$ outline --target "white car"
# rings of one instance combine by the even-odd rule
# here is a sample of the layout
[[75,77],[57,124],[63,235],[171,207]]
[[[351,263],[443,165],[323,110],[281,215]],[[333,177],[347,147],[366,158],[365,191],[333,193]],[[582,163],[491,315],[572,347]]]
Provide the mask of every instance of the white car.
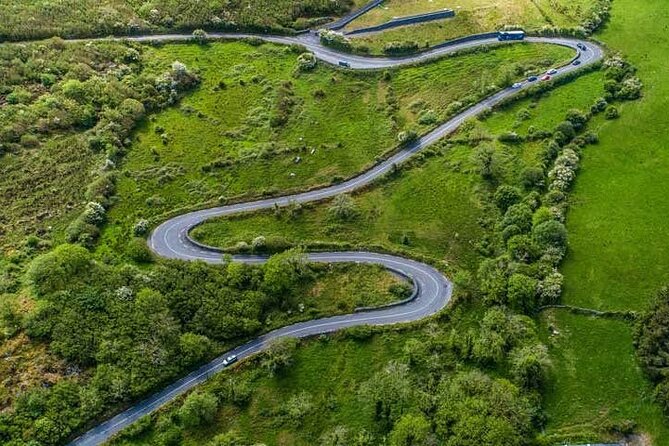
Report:
[[549,70],[545,73],[549,75],[554,75],[558,73],[557,69],[553,69],[555,68]]
[[513,90],[514,89],[517,89],[521,88],[523,84],[519,82],[517,82],[512,85]]
[[238,357],[235,355],[231,355],[229,356],[223,360],[223,364],[224,366],[228,366],[237,361]]

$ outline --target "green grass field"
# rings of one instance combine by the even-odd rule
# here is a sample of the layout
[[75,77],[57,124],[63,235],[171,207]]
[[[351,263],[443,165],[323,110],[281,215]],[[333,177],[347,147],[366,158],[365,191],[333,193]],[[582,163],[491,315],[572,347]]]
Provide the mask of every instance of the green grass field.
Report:
[[[204,47],[193,45],[168,45],[156,50],[155,65],[167,64],[176,59],[201,72],[203,82],[199,90],[185,98],[178,107],[163,112],[147,120],[136,133],[117,186],[118,202],[109,213],[109,224],[103,234],[102,253],[108,248],[121,249],[127,240],[127,233],[139,218],[155,218],[179,208],[212,205],[224,200],[235,200],[304,189],[354,175],[396,146],[396,134],[403,128],[414,128],[421,133],[429,130],[451,113],[450,104],[455,101],[474,102],[497,84],[516,77],[516,71],[537,70],[568,58],[570,51],[560,47],[517,45],[441,60],[431,64],[403,69],[392,73],[389,80],[383,80],[383,73],[349,73],[321,66],[312,72],[293,77],[296,55],[285,48],[273,45],[252,47],[245,43],[216,43]],[[291,105],[282,125],[272,127],[270,115],[286,94],[282,79],[290,79]],[[435,119],[419,123],[421,113],[430,111]]]
[[[570,251],[562,269],[566,279],[563,299],[564,303],[595,308],[636,311],[645,309],[657,290],[668,281],[669,257],[664,241],[669,234],[666,216],[669,211],[669,202],[666,197],[669,157],[666,152],[668,123],[664,117],[665,99],[669,93],[669,84],[662,68],[669,45],[665,27],[669,17],[664,2],[656,0],[640,3],[629,0],[615,0],[610,23],[598,38],[627,56],[639,69],[639,76],[645,84],[645,98],[624,106],[621,120],[601,126],[600,145],[585,154],[573,197],[568,220]],[[560,342],[555,351],[558,374],[556,384],[548,396],[549,431],[571,430],[572,426],[597,424],[603,412],[636,420],[641,431],[650,434],[655,445],[669,444],[669,433],[666,422],[652,401],[649,386],[632,356],[630,327],[619,323],[572,316],[558,319],[557,327],[560,331],[578,333],[571,342]],[[581,364],[580,369],[569,372],[571,364]]]

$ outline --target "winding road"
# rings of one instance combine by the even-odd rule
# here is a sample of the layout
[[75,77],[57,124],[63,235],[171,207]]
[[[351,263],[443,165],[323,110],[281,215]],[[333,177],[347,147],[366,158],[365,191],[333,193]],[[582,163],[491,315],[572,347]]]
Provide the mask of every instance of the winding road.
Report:
[[[449,302],[453,286],[443,274],[431,266],[409,259],[390,255],[367,252],[321,252],[307,254],[309,260],[315,262],[352,262],[378,264],[413,281],[415,288],[414,298],[400,305],[298,323],[269,332],[228,352],[112,418],[100,424],[72,442],[71,446],[85,446],[100,445],[137,420],[176,398],[225,368],[222,360],[229,355],[237,355],[240,360],[264,350],[272,341],[287,337],[305,337],[365,324],[376,325],[394,324],[419,320],[439,312]],[[361,174],[341,183],[324,188],[292,195],[224,206],[187,213],[164,222],[153,231],[149,239],[149,246],[157,255],[171,259],[198,260],[213,263],[223,262],[220,250],[197,243],[188,235],[192,228],[212,218],[247,212],[321,200],[353,191],[369,184],[416,153],[457,129],[464,121],[529,87],[533,82],[524,81],[515,86],[504,89],[469,108]],[[470,48],[500,44],[497,39],[483,38],[440,47],[410,56],[397,58],[381,57],[368,57],[341,53],[321,45],[315,33],[310,32],[297,36],[282,36],[218,33],[208,34],[211,39],[238,39],[248,37],[259,38],[273,43],[303,45],[321,61],[336,65],[341,61],[347,62],[350,69],[380,69],[418,63]],[[553,77],[558,77],[601,60],[604,53],[602,48],[590,42],[564,38],[527,37],[526,42],[560,45],[576,50],[575,60],[581,61],[578,66],[570,63],[559,68]],[[175,41],[192,39],[192,35],[170,34],[155,36],[142,36],[116,39],[139,41]],[[232,257],[236,262],[261,263],[267,259],[263,256],[240,255]],[[578,44],[587,46],[587,50],[581,51]]]

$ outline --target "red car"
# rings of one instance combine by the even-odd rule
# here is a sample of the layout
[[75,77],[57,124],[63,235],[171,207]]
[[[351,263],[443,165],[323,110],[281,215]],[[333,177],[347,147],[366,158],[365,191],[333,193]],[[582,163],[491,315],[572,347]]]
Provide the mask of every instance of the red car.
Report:
[[551,76],[549,75],[543,75],[545,76],[541,77],[541,81],[547,81],[551,80]]

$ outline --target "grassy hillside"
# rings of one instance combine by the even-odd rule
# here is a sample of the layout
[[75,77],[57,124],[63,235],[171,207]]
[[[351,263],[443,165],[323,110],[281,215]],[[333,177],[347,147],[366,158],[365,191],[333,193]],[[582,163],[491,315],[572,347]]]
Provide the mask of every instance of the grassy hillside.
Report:
[[294,75],[297,54],[284,47],[272,45],[253,46],[239,42],[206,45],[167,45],[154,52],[154,63],[158,66],[166,65],[176,58],[199,72],[203,82],[198,91],[181,101],[179,106],[147,119],[136,132],[117,185],[119,199],[110,211],[102,251],[109,247],[118,251],[123,249],[132,226],[141,218],[153,219],[179,208],[203,206],[288,192],[331,183],[353,175],[396,147],[400,130],[411,129],[423,134],[465,105],[473,102],[528,71],[544,69],[569,57],[569,49],[551,46],[515,45],[441,60],[425,65],[389,72],[351,73],[320,64],[314,71]]
[[0,40],[24,40],[54,36],[71,37],[122,35],[171,30],[191,30],[197,28],[239,30],[269,30],[289,32],[327,21],[329,17],[343,15],[355,5],[355,0],[235,0],[223,2],[183,2],[171,0],[156,0],[152,1],[134,0],[129,1],[115,0],[66,0],[55,2],[40,0],[6,0],[0,9]]

